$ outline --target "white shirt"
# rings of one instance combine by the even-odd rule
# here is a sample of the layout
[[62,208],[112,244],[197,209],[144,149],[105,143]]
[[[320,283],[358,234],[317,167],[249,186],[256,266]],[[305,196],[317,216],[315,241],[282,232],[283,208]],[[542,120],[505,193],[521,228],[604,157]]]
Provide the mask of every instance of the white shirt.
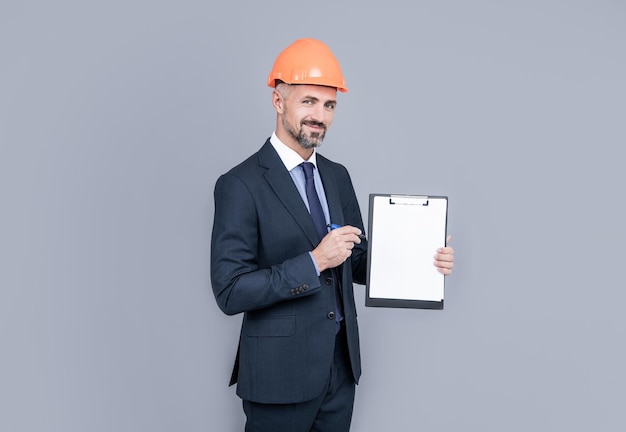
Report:
[[306,161],[296,152],[280,141],[274,131],[270,139],[271,144],[277,152],[283,163],[290,174],[305,204],[310,211],[306,194],[306,190],[305,186],[306,182],[303,170],[299,165],[304,162],[310,162],[315,166],[314,173],[314,181],[319,200],[325,215],[326,224],[330,227],[330,218],[328,206],[322,181],[317,169],[316,158],[316,151],[315,148],[310,158]]
[[[330,227],[330,218],[328,206],[321,178],[317,169],[316,158],[316,151],[315,148],[310,158],[306,161],[296,152],[283,143],[273,131],[270,141],[288,171],[306,206],[310,213],[310,209],[306,195],[306,182],[304,172],[300,164],[304,162],[310,162],[315,166],[314,173],[314,181],[319,200],[324,213],[327,226]],[[315,267],[318,277],[320,273],[319,268],[311,252],[309,254]]]

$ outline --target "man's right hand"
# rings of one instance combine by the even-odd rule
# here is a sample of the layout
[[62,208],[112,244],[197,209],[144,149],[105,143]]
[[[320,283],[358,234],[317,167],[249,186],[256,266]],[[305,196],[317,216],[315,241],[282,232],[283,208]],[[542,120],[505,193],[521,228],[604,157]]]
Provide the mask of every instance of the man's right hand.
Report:
[[357,236],[362,233],[360,229],[352,226],[344,226],[332,230],[324,237],[320,243],[312,252],[312,254],[316,262],[320,272],[330,268],[337,267],[347,260],[352,254],[352,250],[355,244],[361,243],[361,239]]

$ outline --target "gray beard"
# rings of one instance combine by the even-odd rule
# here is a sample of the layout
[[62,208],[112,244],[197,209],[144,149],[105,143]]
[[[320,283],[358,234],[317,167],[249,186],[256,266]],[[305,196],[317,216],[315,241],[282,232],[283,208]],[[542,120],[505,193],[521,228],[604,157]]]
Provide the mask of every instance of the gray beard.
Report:
[[296,132],[289,124],[284,117],[283,120],[283,126],[287,133],[299,143],[301,147],[307,150],[320,147],[325,136],[325,132],[323,133],[313,133],[311,138],[305,135],[303,128]]

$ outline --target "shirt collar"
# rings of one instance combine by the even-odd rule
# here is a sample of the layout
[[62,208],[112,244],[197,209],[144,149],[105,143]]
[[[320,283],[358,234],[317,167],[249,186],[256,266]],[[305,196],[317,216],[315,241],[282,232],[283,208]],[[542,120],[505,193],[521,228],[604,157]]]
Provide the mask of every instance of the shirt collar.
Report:
[[[273,131],[270,142],[274,148],[277,152],[280,158],[288,171],[290,171],[305,161],[297,152],[290,148],[281,141]],[[316,150],[315,148],[311,156],[306,162],[312,162],[316,167]]]

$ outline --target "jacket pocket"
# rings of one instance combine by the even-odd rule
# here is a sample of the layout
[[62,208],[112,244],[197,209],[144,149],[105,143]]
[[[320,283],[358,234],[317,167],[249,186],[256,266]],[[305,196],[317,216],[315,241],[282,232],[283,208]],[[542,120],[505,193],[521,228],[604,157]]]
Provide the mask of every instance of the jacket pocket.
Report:
[[247,319],[244,325],[246,335],[252,337],[286,337],[295,335],[296,323],[295,316],[285,316],[283,317],[269,317],[257,319],[258,318]]

